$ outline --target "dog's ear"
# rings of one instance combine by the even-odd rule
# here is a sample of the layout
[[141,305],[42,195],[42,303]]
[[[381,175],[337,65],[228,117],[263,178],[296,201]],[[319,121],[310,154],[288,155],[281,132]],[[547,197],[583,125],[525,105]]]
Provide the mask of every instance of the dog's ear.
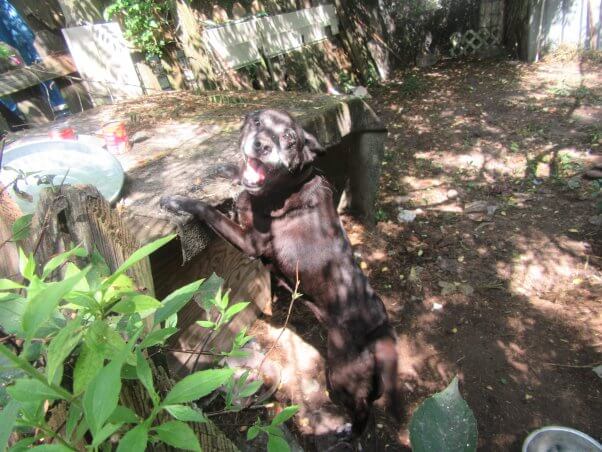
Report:
[[312,162],[313,162],[316,157],[317,156],[325,153],[325,149],[318,141],[316,137],[307,131],[303,130],[303,135],[304,139],[302,151],[302,162],[303,166]]

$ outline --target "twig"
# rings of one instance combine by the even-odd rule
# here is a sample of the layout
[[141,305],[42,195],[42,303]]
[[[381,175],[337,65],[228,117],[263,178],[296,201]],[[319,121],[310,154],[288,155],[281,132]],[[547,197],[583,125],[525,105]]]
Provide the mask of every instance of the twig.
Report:
[[278,336],[274,342],[265,354],[257,370],[258,374],[260,372],[264,363],[269,355],[275,347],[279,341],[287,326],[292,312],[293,305],[296,299],[302,295],[298,293],[298,289],[300,284],[298,269],[299,263],[297,260],[296,269],[296,281],[295,288],[291,296],[291,301],[284,324]]
[[592,368],[598,365],[602,364],[602,361],[598,361],[600,362],[595,362],[590,364],[584,365],[572,365],[568,364],[552,363],[546,362],[542,363],[542,364],[550,366],[560,367],[573,368]]
[[184,349],[172,348],[166,348],[167,351],[177,352],[181,353],[192,354],[202,355],[215,356],[223,357],[224,355],[217,353],[210,352],[201,350],[201,351],[196,350],[194,349],[188,350]]

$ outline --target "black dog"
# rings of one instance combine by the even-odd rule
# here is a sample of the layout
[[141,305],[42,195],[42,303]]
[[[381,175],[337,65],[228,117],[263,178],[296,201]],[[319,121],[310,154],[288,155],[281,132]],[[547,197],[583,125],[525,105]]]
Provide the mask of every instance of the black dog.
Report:
[[389,324],[384,305],[371,288],[367,279],[355,262],[352,250],[334,206],[332,190],[323,177],[314,173],[312,162],[323,149],[314,137],[302,129],[287,112],[263,110],[247,114],[241,133],[240,148],[244,156],[241,181],[246,190],[237,199],[238,224],[202,201],[180,196],[166,196],[161,199],[161,206],[173,211],[185,211],[204,221],[218,234],[247,255],[260,258],[293,287],[298,272],[300,291],[307,298],[306,302],[328,331],[327,350],[327,384],[333,401],[346,407],[352,417],[354,434],[360,434],[365,428],[373,402],[382,395],[385,403],[394,414],[399,412],[399,400],[397,394],[397,359],[395,333]]

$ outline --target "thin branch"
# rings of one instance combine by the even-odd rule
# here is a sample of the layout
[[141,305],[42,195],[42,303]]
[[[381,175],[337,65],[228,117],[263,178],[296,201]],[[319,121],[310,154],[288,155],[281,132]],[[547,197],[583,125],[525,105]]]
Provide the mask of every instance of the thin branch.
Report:
[[557,367],[574,368],[583,369],[596,367],[598,365],[602,364],[602,361],[598,361],[600,362],[595,362],[590,364],[584,365],[573,365],[567,364],[553,363],[545,362],[541,364]]
[[274,342],[264,356],[257,370],[258,374],[260,372],[264,363],[269,355],[275,347],[279,341],[284,332],[287,327],[292,311],[295,300],[301,296],[298,291],[300,283],[299,276],[299,263],[297,260],[296,269],[296,282],[294,290],[291,296],[291,301],[284,324],[278,336]]

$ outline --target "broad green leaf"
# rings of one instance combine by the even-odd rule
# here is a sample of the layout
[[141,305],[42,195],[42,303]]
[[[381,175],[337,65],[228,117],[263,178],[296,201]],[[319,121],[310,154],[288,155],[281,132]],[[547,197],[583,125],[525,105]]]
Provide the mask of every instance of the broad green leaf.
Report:
[[227,382],[229,378],[233,375],[233,370],[227,368],[223,369],[213,369],[197,372],[182,379],[173,387],[166,397],[163,403],[167,405],[191,402],[209,394]]
[[191,283],[178,289],[170,294],[161,302],[162,307],[157,310],[154,317],[154,325],[158,324],[177,312],[184,307],[197,291],[203,282],[203,280],[199,280]]
[[35,261],[31,253],[28,257],[20,247],[19,250],[19,270],[21,275],[28,280],[30,280],[33,278],[35,270]]
[[22,320],[22,326],[28,338],[32,338],[40,326],[49,318],[65,295],[71,291],[78,281],[84,277],[89,270],[89,266],[79,273],[69,278],[59,282],[49,284],[31,299],[28,302]]
[[252,426],[251,426],[247,432],[247,440],[251,441],[252,440],[256,438],[261,432],[261,430],[258,426],[254,425]]
[[292,405],[285,408],[279,413],[275,416],[271,422],[271,426],[277,426],[282,424],[295,415],[299,411],[299,407],[296,405]]
[[141,424],[126,433],[121,439],[117,448],[117,452],[145,452],[148,440],[148,431],[145,425]]
[[156,240],[142,247],[133,253],[102,285],[105,290],[123,273],[132,266],[166,244],[167,243],[176,237],[176,234],[171,234],[167,236]]
[[213,305],[217,294],[220,290],[223,284],[224,280],[218,276],[214,272],[210,277],[205,280],[197,295],[196,299],[199,304],[205,311],[209,311]]
[[104,361],[104,355],[98,349],[89,347],[85,342],[81,347],[79,356],[77,359],[74,370],[74,377],[73,390],[75,395],[78,395],[84,392],[90,383],[103,367]]
[[249,397],[256,393],[261,387],[263,385],[263,381],[262,380],[258,380],[252,382],[247,385],[239,392],[238,396],[241,397]]
[[89,347],[94,349],[105,357],[109,359],[118,354],[125,348],[125,342],[119,333],[114,330],[107,322],[100,320],[96,320],[88,329],[85,338],[86,343]]
[[246,308],[250,303],[248,302],[240,302],[242,303],[237,303],[231,306],[226,310],[225,315],[226,321],[229,321],[232,317]]
[[112,307],[112,311],[122,314],[128,314],[139,313],[142,319],[153,313],[157,308],[161,307],[161,303],[153,297],[142,294],[134,294],[117,303]]
[[275,435],[269,434],[268,437],[268,441],[267,448],[268,452],[290,452],[290,447],[284,438]]
[[[90,287],[86,278],[83,278],[74,286],[73,291],[87,293],[91,293],[93,292]],[[64,280],[78,273],[80,269],[77,265],[69,261],[65,266],[64,275]],[[94,270],[91,268],[87,276]]]
[[201,411],[186,405],[169,405],[162,407],[169,412],[171,416],[178,420],[188,422],[205,422],[208,420]]
[[148,334],[140,344],[139,347],[144,348],[160,344],[162,345],[168,338],[178,331],[178,327],[173,327],[169,328],[164,328],[155,330]]
[[24,451],[30,450],[30,446],[39,439],[35,437],[27,437],[17,442],[9,449],[6,449],[10,452],[26,452]]
[[92,292],[96,292],[100,287],[103,281],[103,278],[108,277],[110,270],[103,257],[97,250],[96,250],[91,253],[89,258],[92,269],[88,274],[86,279],[89,285]]
[[200,445],[194,431],[185,423],[178,421],[168,421],[154,429],[161,440],[165,443],[174,447],[186,450],[201,451]]
[[78,344],[82,336],[82,331],[80,330],[81,320],[78,318],[69,322],[68,322],[66,326],[59,332],[49,344],[47,352],[47,361],[46,370],[48,381],[53,383],[56,372],[63,364],[65,360],[71,353]]
[[29,236],[31,231],[31,222],[34,214],[27,214],[22,216],[15,221],[12,226],[12,235],[11,240],[16,241],[23,240]]
[[108,421],[115,424],[120,423],[128,423],[137,424],[140,420],[136,414],[129,408],[121,405],[118,405],[114,411],[109,418]]
[[18,336],[22,336],[22,331],[21,320],[27,306],[27,301],[23,298],[19,297],[11,300],[6,300],[0,303],[0,326],[3,331],[8,334],[14,334]]
[[62,395],[53,389],[36,379],[24,378],[15,380],[14,385],[7,387],[7,392],[16,400],[20,402],[34,402],[39,401],[63,399]]
[[74,430],[82,414],[82,409],[78,406],[74,404],[70,404],[68,417],[66,422],[65,429],[65,434],[67,438],[71,438]]
[[419,407],[413,415],[409,427],[412,450],[416,452],[429,451],[451,451],[466,452],[476,450],[477,438],[477,426],[475,418],[471,410],[460,394],[456,376],[446,389],[425,400]]
[[102,303],[106,303],[113,302],[121,298],[125,294],[135,292],[135,287],[134,280],[124,273],[118,276],[106,290],[103,296]]
[[21,299],[23,298],[19,295],[15,293],[9,292],[0,292],[0,303],[17,300],[17,299]]
[[[92,296],[87,293],[83,292],[72,291],[63,298],[70,304],[64,306],[66,308],[75,310],[79,310],[81,308],[85,308],[90,311],[94,311],[99,309],[99,304]],[[85,280],[83,278],[80,282]]]
[[11,433],[14,425],[17,419],[18,412],[20,408],[19,402],[15,400],[11,400],[6,406],[4,406],[0,412],[0,450],[5,451]]
[[48,445],[43,445],[34,447],[28,450],[33,450],[37,452],[74,452],[71,448],[64,446],[60,444],[46,444]]
[[216,326],[216,323],[211,321],[203,320],[202,320],[195,322],[203,328],[212,329]]
[[73,256],[82,257],[87,256],[87,251],[83,248],[79,247],[75,247],[68,251],[55,256],[48,261],[44,267],[42,274],[42,279],[46,279],[51,273],[63,264],[69,259]]
[[115,424],[111,423],[107,423],[94,435],[93,440],[92,446],[97,447],[118,430],[124,423],[119,423]]
[[121,381],[120,374],[123,363],[123,358],[118,358],[110,362],[107,366],[103,367],[90,383],[83,396],[83,406],[84,414],[93,435],[94,437],[102,427],[104,423],[117,407],[121,388]]
[[136,365],[136,370],[137,376],[140,381],[147,390],[151,397],[154,403],[158,402],[159,398],[154,388],[154,387],[151,369],[146,359],[140,350],[137,350],[136,357],[137,358]]
[[177,328],[178,317],[177,313],[174,313],[167,317],[167,318],[164,323],[164,328]]
[[19,289],[24,288],[24,286],[13,281],[8,279],[0,279],[0,291],[10,290],[15,289]]

